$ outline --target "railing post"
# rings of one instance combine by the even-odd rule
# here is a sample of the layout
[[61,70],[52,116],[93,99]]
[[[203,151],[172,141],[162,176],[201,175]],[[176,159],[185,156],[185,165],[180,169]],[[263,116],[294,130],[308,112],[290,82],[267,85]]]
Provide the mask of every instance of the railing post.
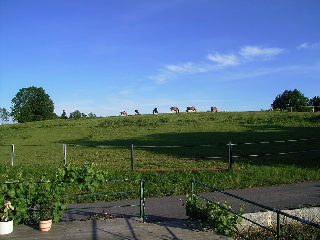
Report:
[[280,222],[280,215],[278,211],[277,213],[277,240],[280,240],[281,239],[281,235]]
[[230,140],[229,145],[229,170],[231,170],[232,164],[232,143]]
[[12,144],[11,157],[11,164],[13,167],[14,157],[14,144]]
[[131,144],[131,170],[133,170],[134,169],[133,164],[134,159],[133,150],[133,144]]
[[63,144],[63,149],[64,161],[64,165],[66,165],[66,144]]
[[140,183],[140,218],[144,219],[143,220],[144,223],[145,221],[145,198],[144,194],[145,190],[145,183],[141,178]]
[[194,198],[194,183],[192,180],[191,185],[191,199],[193,202]]

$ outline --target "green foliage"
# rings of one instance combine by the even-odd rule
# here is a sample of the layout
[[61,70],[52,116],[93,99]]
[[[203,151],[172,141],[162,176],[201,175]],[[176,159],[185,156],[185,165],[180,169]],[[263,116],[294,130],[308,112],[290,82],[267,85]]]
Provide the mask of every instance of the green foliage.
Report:
[[53,181],[55,182],[44,182],[36,184],[35,192],[36,194],[35,198],[29,206],[36,212],[36,219],[45,220],[53,219],[54,222],[58,222],[63,212],[66,208],[66,206],[62,204],[59,200],[59,195],[63,192],[65,188],[65,184],[62,182]]
[[286,90],[281,94],[277,96],[271,105],[273,109],[278,109],[287,110],[287,109],[292,107],[294,111],[302,111],[304,108],[304,106],[308,106],[309,104],[309,99],[302,94],[299,90],[295,89],[294,91],[288,90]]
[[96,114],[95,114],[91,112],[86,116],[89,118],[96,118],[97,117]]
[[75,111],[70,113],[69,118],[72,119],[80,119],[82,116],[81,112],[79,110],[75,110]]
[[0,108],[0,117],[2,121],[2,125],[3,125],[3,121],[7,121],[5,122],[9,121],[9,115],[10,115],[9,111],[5,108]]
[[94,165],[86,163],[84,166],[80,167],[72,166],[68,165],[61,168],[59,167],[56,169],[55,178],[51,180],[47,180],[45,176],[41,178],[41,182],[23,182],[15,181],[11,183],[0,184],[0,201],[10,200],[15,209],[11,211],[9,217],[14,219],[14,224],[25,223],[34,223],[39,220],[46,220],[52,218],[54,222],[58,222],[62,214],[66,207],[62,202],[61,194],[65,192],[67,187],[72,183],[81,191],[88,192],[94,192],[102,181],[104,181],[107,174],[106,171],[102,171],[95,169]]
[[54,109],[54,105],[48,94],[47,95],[42,87],[38,88],[34,87],[30,87],[28,88],[23,88],[19,90],[19,91],[11,101],[12,103],[11,111],[11,115],[15,121],[17,121],[20,123],[44,120],[53,119],[57,116],[53,113]]
[[[222,205],[214,200],[206,202],[205,206],[202,205],[199,197],[191,196],[187,196],[186,207],[186,215],[195,220],[205,220],[209,222],[211,227],[213,231],[225,234],[232,237],[234,233],[233,231],[237,231],[237,225],[242,223],[242,218],[239,216],[232,213],[232,206],[228,206],[226,200]],[[238,212],[239,215],[243,215],[243,205]]]
[[81,167],[73,165],[67,165],[61,168],[58,168],[56,174],[56,181],[60,181],[66,183],[74,183],[78,185],[79,190],[87,192],[94,192],[101,182],[105,181],[106,179],[107,172],[106,171],[98,170],[95,168],[95,164],[85,163],[83,167]]
[[68,118],[66,113],[64,109],[60,117],[62,119],[67,119]]
[[316,96],[309,100],[310,105],[315,107],[315,111],[320,111],[320,96]]

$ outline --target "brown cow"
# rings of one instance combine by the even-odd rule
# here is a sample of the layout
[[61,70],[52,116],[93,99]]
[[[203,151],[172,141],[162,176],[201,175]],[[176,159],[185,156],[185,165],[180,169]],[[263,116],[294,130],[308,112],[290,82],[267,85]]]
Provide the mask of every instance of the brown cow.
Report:
[[211,107],[211,112],[218,112],[218,111],[216,107]]
[[179,113],[179,109],[176,107],[172,107],[170,108],[171,112],[174,111],[177,113]]
[[121,117],[123,115],[127,116],[127,115],[126,111],[122,111],[121,113],[120,111]]
[[196,113],[196,109],[193,105],[192,107],[187,107],[186,113],[187,112],[190,110],[195,111]]

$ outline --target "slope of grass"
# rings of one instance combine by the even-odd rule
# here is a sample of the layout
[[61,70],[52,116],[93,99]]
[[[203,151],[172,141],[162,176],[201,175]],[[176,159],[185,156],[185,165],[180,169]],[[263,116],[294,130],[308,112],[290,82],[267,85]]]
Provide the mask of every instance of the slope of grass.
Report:
[[[108,171],[110,179],[141,178],[146,179],[147,197],[166,196],[170,195],[185,194],[190,192],[190,180],[194,179],[222,189],[232,189],[316,180],[320,179],[319,162],[320,152],[310,150],[320,150],[320,115],[309,113],[265,112],[236,112],[232,113],[190,113],[147,115],[71,120],[57,120],[0,126],[0,180],[15,179],[36,179],[45,173],[50,177],[54,176],[55,167],[63,165],[63,144],[67,144],[67,162],[73,164],[82,164],[87,161],[96,163],[99,167]],[[228,167],[228,141],[235,143],[251,143],[271,141],[288,141],[268,144],[241,144],[233,146],[233,154],[243,156],[234,160],[234,168],[240,169],[229,171],[207,171],[142,172],[130,170],[131,162],[130,144],[134,143],[134,168],[154,169],[159,168],[197,168]],[[15,144],[14,166],[10,167],[11,159],[11,144]],[[272,155],[256,158],[248,157],[248,155],[268,153]],[[292,152],[281,156],[280,152]],[[122,198],[131,198],[131,196],[126,196]]]

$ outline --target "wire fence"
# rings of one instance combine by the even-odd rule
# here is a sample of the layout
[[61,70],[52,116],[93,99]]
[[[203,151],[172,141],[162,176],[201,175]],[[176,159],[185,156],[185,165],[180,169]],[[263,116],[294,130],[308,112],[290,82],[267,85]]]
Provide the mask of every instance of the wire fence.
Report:
[[107,165],[111,168],[122,169],[133,169],[178,168],[188,168],[192,167],[205,168],[230,168],[235,161],[252,158],[289,155],[291,156],[299,154],[310,154],[320,152],[319,145],[319,138],[302,138],[296,139],[250,142],[236,142],[208,144],[190,145],[138,145],[132,144],[128,146],[122,145],[113,146],[109,145],[94,145],[56,144],[45,145],[41,144],[37,145],[0,145],[0,162],[5,165],[17,166],[28,165],[50,165],[81,164],[87,161],[94,162],[100,165]]

